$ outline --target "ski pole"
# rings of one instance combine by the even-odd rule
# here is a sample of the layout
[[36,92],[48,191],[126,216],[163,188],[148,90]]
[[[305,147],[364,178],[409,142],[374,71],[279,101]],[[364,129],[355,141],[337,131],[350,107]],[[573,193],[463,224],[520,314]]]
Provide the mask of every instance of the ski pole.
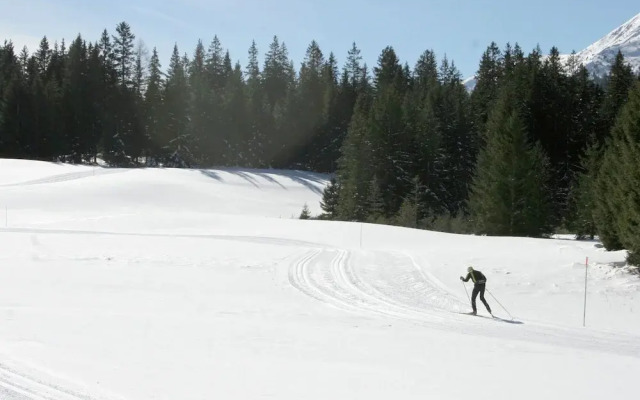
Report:
[[486,290],[492,297],[505,311],[510,316],[511,320],[514,320],[513,316],[509,313],[509,312],[498,300],[488,289]]
[[462,284],[465,290],[465,292],[468,298],[469,302],[471,301],[470,297],[468,293],[468,289],[467,291],[466,286],[464,283],[464,282],[461,281]]

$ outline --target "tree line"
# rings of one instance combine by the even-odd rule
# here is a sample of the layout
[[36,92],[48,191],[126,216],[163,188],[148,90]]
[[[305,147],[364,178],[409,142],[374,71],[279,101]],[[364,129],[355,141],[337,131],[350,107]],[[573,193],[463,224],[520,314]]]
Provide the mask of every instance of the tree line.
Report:
[[526,55],[518,45],[500,48],[493,42],[483,54],[478,70],[476,87],[470,95],[466,92],[454,65],[445,59],[438,65],[432,52],[425,52],[412,70],[400,64],[391,47],[383,51],[375,68],[373,84],[358,97],[341,152],[335,177],[324,192],[321,218],[374,222],[463,233],[511,236],[546,237],[559,230],[574,232],[581,238],[599,236],[608,250],[627,249],[631,263],[640,265],[640,171],[640,83],[621,53],[617,54],[607,77],[594,79],[583,65],[579,65],[574,54],[564,59],[555,47],[544,57],[538,47]]
[[255,41],[249,49],[247,66],[234,63],[216,36],[207,47],[200,41],[191,55],[181,54],[175,45],[167,69],[163,68],[156,48],[146,58],[144,48],[136,45],[135,36],[127,22],[121,22],[112,36],[105,30],[97,42],[88,42],[79,35],[68,47],[64,43],[51,45],[46,36],[32,55],[24,48],[18,53],[10,41],[0,47],[0,156],[72,162],[95,162],[98,157],[113,166],[146,166],[159,165],[177,167],[198,166],[203,167],[233,165],[252,167],[301,168],[329,172],[334,169],[355,99],[355,80],[366,80],[368,76],[361,76],[360,52],[354,44],[348,56],[348,65],[340,72],[334,54],[324,55],[315,41],[310,44],[300,68],[296,70],[285,45],[275,36],[260,66]]
[[479,63],[476,88],[469,94],[453,61],[437,58],[434,52],[427,49],[412,67],[400,61],[392,47],[383,48],[373,69],[363,63],[359,48],[353,44],[341,68],[334,53],[324,54],[316,42],[312,40],[298,69],[289,57],[286,45],[275,36],[261,62],[255,41],[249,48],[247,65],[235,64],[216,36],[207,47],[200,40],[190,56],[174,48],[168,67],[163,69],[155,48],[147,58],[127,22],[121,22],[112,36],[105,30],[97,42],[88,42],[79,35],[67,48],[65,43],[51,45],[45,37],[32,55],[26,48],[19,52],[7,40],[0,48],[0,156],[81,163],[96,162],[98,157],[113,166],[149,166],[194,167],[230,166],[301,169],[332,173],[334,178],[324,192],[321,218],[382,223],[466,233],[544,237],[562,228],[584,237],[598,235],[608,249],[629,249],[632,262],[640,250],[640,236],[635,232],[640,220],[640,180],[635,165],[639,159],[640,105],[638,79],[619,52],[607,77],[595,80],[573,55],[564,59],[555,47],[545,56],[538,47],[527,54],[517,45],[489,45]]

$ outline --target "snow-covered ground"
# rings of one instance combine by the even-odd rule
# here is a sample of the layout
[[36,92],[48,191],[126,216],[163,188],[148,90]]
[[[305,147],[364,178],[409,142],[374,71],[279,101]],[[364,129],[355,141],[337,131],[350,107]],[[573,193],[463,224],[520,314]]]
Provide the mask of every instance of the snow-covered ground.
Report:
[[[624,252],[607,252],[595,242],[464,236],[354,223],[296,220],[305,202],[316,215],[327,176],[301,172],[245,170],[108,169],[0,159],[0,399],[99,400],[319,399],[568,399],[637,398],[634,382],[640,368],[640,279],[623,268]],[[460,277],[471,264],[488,276],[487,299],[497,316],[511,320],[501,304],[515,317],[515,323],[457,314],[470,309]],[[589,257],[586,327],[583,327],[585,257]],[[488,315],[479,301],[480,315]]]

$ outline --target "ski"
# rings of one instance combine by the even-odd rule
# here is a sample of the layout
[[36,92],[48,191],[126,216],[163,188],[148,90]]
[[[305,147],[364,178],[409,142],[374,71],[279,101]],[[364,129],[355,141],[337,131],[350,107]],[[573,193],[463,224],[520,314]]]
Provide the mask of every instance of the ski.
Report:
[[478,314],[473,314],[473,312],[455,312],[459,314],[474,316],[487,319],[490,319],[502,322],[513,324],[523,324],[523,321],[505,319],[496,316],[492,314],[490,314],[491,316],[480,315]]

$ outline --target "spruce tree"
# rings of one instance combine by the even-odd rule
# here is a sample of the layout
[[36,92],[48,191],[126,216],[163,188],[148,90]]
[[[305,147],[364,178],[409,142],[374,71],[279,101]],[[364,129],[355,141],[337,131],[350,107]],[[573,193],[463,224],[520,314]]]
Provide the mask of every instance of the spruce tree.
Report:
[[320,149],[313,147],[313,143],[318,143],[324,127],[325,95],[326,88],[323,76],[325,65],[324,55],[316,41],[312,41],[308,48],[300,69],[296,97],[297,101],[293,105],[294,109],[292,115],[294,127],[294,132],[289,132],[288,151],[293,153],[291,161],[295,164],[309,168],[309,165],[304,165],[306,160],[310,160],[313,156],[317,156]]
[[320,204],[321,209],[324,211],[322,218],[332,220],[337,218],[338,214],[338,206],[340,187],[335,177],[332,177],[328,185],[324,188],[323,193],[322,200]]
[[624,57],[619,50],[616,56],[605,84],[605,96],[601,111],[602,119],[604,125],[601,134],[598,138],[601,145],[614,125],[619,112],[627,100],[629,91],[633,84],[635,78],[630,66],[625,61]]
[[247,109],[245,87],[241,65],[237,63],[228,79],[225,89],[225,95],[223,105],[223,111],[226,118],[226,140],[225,163],[227,165],[244,166],[248,157],[248,149],[247,145],[250,138],[248,134],[249,130],[249,125],[247,122]]
[[175,45],[171,58],[163,95],[165,122],[161,128],[163,132],[162,139],[162,146],[166,153],[166,157],[165,161],[166,165],[177,167],[187,167],[193,163],[193,155],[191,150],[192,138],[190,134],[188,113],[189,97],[188,79],[183,62],[179,54],[177,45]]
[[436,106],[436,116],[438,120],[439,134],[439,146],[435,160],[435,169],[436,179],[441,189],[436,192],[440,202],[440,207],[449,214],[455,216],[462,210],[466,199],[478,150],[478,140],[472,124],[468,94],[461,82],[460,75],[456,67],[445,58],[442,62],[439,75],[441,81]]
[[301,212],[299,219],[306,220],[310,219],[311,217],[310,211],[308,205],[305,203]]
[[88,157],[87,161],[95,163],[97,160],[98,150],[103,133],[103,129],[107,115],[108,110],[105,104],[105,97],[104,66],[102,61],[98,44],[89,44],[88,50],[88,64],[87,91],[90,95],[92,100],[91,105],[92,111],[93,123],[89,131],[90,138],[88,142]]
[[162,128],[164,119],[163,108],[163,91],[164,83],[157,48],[153,48],[152,55],[148,67],[147,88],[144,101],[145,119],[145,128],[150,142],[149,146],[150,156],[147,161],[148,164],[156,165],[159,161],[163,159],[163,149],[164,145],[163,141]]
[[41,41],[38,49],[35,54],[37,60],[37,64],[40,75],[44,76],[48,68],[51,57],[51,51],[47,37],[45,36]]
[[640,225],[640,172],[638,172],[637,163],[640,158],[640,82],[636,82],[630,92],[628,101],[621,111],[612,132],[612,138],[606,149],[602,164],[596,182],[596,223],[604,244],[609,249],[625,248],[629,251],[628,260],[631,264],[636,265],[640,264],[640,235],[637,230]]
[[247,114],[248,134],[247,152],[245,158],[245,165],[255,167],[266,165],[265,154],[266,141],[267,139],[266,133],[269,129],[266,125],[267,120],[266,111],[266,105],[262,82],[262,78],[258,58],[258,49],[254,40],[248,52],[248,64],[245,69],[247,102]]
[[200,145],[205,163],[210,166],[215,165],[223,165],[226,145],[226,123],[223,106],[225,96],[224,92],[230,71],[227,70],[225,51],[217,35],[213,39],[207,51],[205,59],[205,69],[207,84],[202,88],[208,92],[202,93],[204,102],[200,105],[199,114],[197,121],[202,130],[198,130],[198,135],[203,135],[199,139]]
[[378,64],[375,69],[376,95],[371,108],[370,118],[367,131],[367,142],[371,149],[371,155],[370,166],[372,173],[377,179],[385,207],[385,214],[393,214],[399,209],[405,193],[410,187],[411,177],[411,154],[415,148],[411,134],[405,123],[404,112],[404,101],[407,88],[405,83],[409,77],[405,77],[403,69],[392,47],[386,47],[379,57]]
[[117,72],[117,79],[121,87],[132,87],[134,79],[135,61],[134,42],[135,36],[132,32],[129,24],[125,22],[121,22],[116,27],[117,35],[113,36],[113,54],[114,66]]
[[475,223],[477,233],[492,235],[527,236],[540,236],[549,233],[549,207],[547,181],[547,160],[539,145],[532,145],[528,142],[525,127],[518,114],[517,98],[511,87],[506,87],[502,92],[488,120],[485,137],[485,145],[479,154],[469,202],[472,217]]
[[593,182],[594,200],[593,218],[595,223],[599,238],[607,250],[622,250],[624,247],[617,222],[618,215],[623,215],[622,206],[623,199],[620,196],[620,180],[622,176],[622,172],[620,164],[620,155],[617,148],[610,142],[606,145],[606,149],[600,161],[599,170]]
[[91,93],[87,93],[88,83],[86,79],[88,75],[88,61],[86,44],[79,35],[70,45],[67,60],[67,65],[65,69],[65,77],[63,89],[63,107],[64,123],[67,139],[70,145],[71,157],[69,161],[80,163],[89,151],[89,144],[90,138],[88,135],[93,122],[91,119]]
[[588,238],[593,239],[597,233],[597,227],[594,218],[594,210],[596,206],[594,183],[595,179],[600,167],[601,154],[594,137],[591,144],[587,149],[581,161],[581,170],[577,177],[575,185],[573,186],[570,198],[571,210],[567,224],[567,228],[574,232],[578,239]]
[[338,217],[342,220],[352,220],[363,221],[369,213],[367,201],[369,193],[369,183],[373,177],[371,167],[371,149],[366,140],[369,125],[370,101],[368,96],[363,94],[359,98],[355,107],[353,117],[350,123],[347,135],[341,149],[341,156],[338,162],[338,168],[337,179],[340,183],[338,207]]
[[499,92],[501,79],[504,73],[502,53],[496,43],[493,41],[483,54],[475,77],[477,81],[475,88],[471,96],[471,103],[474,123],[478,132],[484,132],[486,123],[491,109],[498,96]]
[[213,162],[212,149],[214,145],[212,141],[212,101],[211,78],[207,74],[207,70],[205,49],[203,43],[199,40],[195,48],[193,59],[189,66],[189,79],[191,94],[189,97],[189,112],[191,116],[191,130],[193,137],[193,141],[198,144],[198,152],[193,156],[203,165],[209,165]]

